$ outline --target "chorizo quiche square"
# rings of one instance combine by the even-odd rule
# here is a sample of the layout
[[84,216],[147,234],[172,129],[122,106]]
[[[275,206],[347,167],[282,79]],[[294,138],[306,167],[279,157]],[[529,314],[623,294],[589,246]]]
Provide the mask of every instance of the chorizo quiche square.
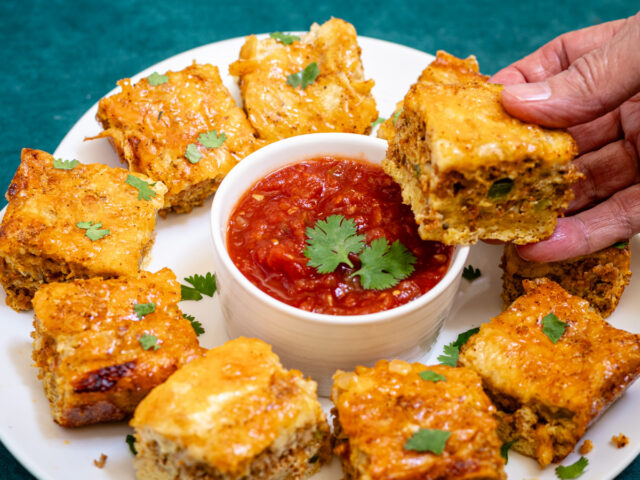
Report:
[[284,138],[308,133],[327,132],[368,133],[378,114],[375,101],[371,93],[374,81],[365,79],[355,27],[343,20],[333,18],[322,25],[313,24],[308,34],[288,44],[272,38],[259,39],[253,35],[248,37],[240,52],[239,59],[229,66],[229,73],[239,77],[242,100],[250,122],[256,130],[260,139],[270,143]]
[[74,427],[103,422],[122,420],[132,415],[137,404],[153,388],[164,381],[179,367],[202,354],[194,329],[178,308],[181,289],[172,271],[166,268],[155,273],[143,272],[136,276],[105,280],[98,278],[76,280],[68,283],[52,283],[42,286],[33,298],[34,312],[33,355],[55,422],[66,427]]
[[242,159],[258,147],[253,129],[223,83],[217,66],[194,63],[182,70],[161,75],[155,73],[132,84],[129,78],[118,82],[121,91],[100,100],[97,118],[105,130],[94,138],[108,137],[123,162],[127,162],[131,171],[140,172],[155,180],[162,181],[168,189],[161,212],[163,216],[169,212],[187,213],[204,202],[214,192],[225,175]]
[[472,244],[483,238],[523,244],[538,241],[548,237],[555,227],[556,219],[573,197],[571,186],[581,175],[571,161],[577,153],[577,146],[570,134],[564,131],[547,129],[520,121],[507,114],[500,101],[502,86],[479,80],[459,83],[419,82],[413,85],[403,101],[403,109],[395,124],[396,133],[389,141],[389,148],[382,168],[402,186],[403,200],[412,207],[421,237],[426,240],[436,240],[448,244]]
[[223,479],[227,480],[254,479],[304,479],[316,472],[331,457],[330,430],[316,394],[316,382],[303,378],[300,371],[284,369],[269,345],[259,340],[240,337],[206,352],[205,356],[186,365],[150,393],[137,408],[131,424],[135,429],[137,455],[134,462],[138,479]]
[[523,280],[525,294],[517,299],[508,309],[487,323],[461,347],[458,364],[479,373],[487,393],[498,409],[499,433],[504,441],[516,441],[511,448],[536,459],[542,467],[565,458],[574,448],[587,429],[633,382],[640,374],[640,336],[613,327],[589,306],[588,302],[570,294],[552,280],[545,279]]
[[[470,369],[449,367],[444,365],[428,366],[396,360],[381,360],[372,368],[358,366],[354,372],[336,371],[331,397],[334,404],[334,431],[336,439],[335,453],[341,458],[345,479],[360,479],[379,480],[393,478],[431,480],[489,480],[506,479],[504,468],[505,461],[500,454],[501,443],[497,434],[497,422],[494,417],[495,408],[483,391],[480,377]],[[429,444],[429,436],[441,438],[439,445]]]
[[6,302],[15,310],[27,310],[31,308],[31,298],[42,283],[92,277],[115,277],[123,275],[135,275],[153,243],[153,234],[158,210],[162,205],[165,186],[159,182],[153,182],[143,175],[99,164],[82,164],[76,161],[55,159],[46,152],[24,148],[21,163],[5,195],[9,203],[0,227],[0,282],[7,293]]

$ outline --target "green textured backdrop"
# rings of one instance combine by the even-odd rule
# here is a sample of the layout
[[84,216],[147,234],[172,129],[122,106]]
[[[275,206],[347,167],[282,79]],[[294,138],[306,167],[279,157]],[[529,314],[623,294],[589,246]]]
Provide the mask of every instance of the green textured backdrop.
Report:
[[[53,152],[65,134],[89,107],[115,86],[115,82],[172,55],[203,44],[251,33],[304,30],[314,21],[322,22],[333,16],[343,18],[354,24],[360,34],[403,44],[431,53],[443,49],[460,56],[476,54],[484,73],[492,73],[521,57],[563,32],[634,14],[639,7],[637,2],[620,0],[520,1],[469,1],[446,0],[415,2],[396,0],[390,2],[330,0],[315,2],[214,1],[200,2],[190,0],[145,2],[136,0],[22,1],[0,0],[0,38],[1,50],[0,105],[5,113],[0,130],[0,191],[5,191],[18,165],[21,147],[31,147]],[[0,478],[9,480],[34,478],[0,445]],[[617,478],[621,480],[640,479],[640,458]]]

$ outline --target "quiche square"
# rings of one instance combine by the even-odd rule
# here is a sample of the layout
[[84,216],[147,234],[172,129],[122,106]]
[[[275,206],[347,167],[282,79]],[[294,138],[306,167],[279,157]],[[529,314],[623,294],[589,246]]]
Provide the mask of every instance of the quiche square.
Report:
[[556,220],[574,196],[570,185],[582,176],[571,162],[577,153],[577,146],[570,134],[564,131],[547,129],[520,121],[507,114],[500,102],[502,86],[480,80],[457,83],[419,82],[412,86],[403,101],[403,109],[395,124],[395,135],[389,141],[389,148],[382,168],[402,186],[403,200],[412,207],[421,237],[426,240],[436,240],[448,244],[473,244],[482,238],[523,244],[535,242],[548,237],[555,227]]
[[[497,422],[494,417],[495,409],[483,391],[480,377],[469,369],[448,367],[444,365],[428,366],[396,360],[381,360],[372,368],[359,366],[352,372],[336,371],[331,396],[334,406],[334,432],[336,439],[335,453],[341,458],[345,479],[379,480],[392,478],[413,479],[483,480],[506,479],[504,460],[500,454],[501,443],[497,434]],[[418,451],[408,448],[408,441],[423,429],[445,431],[449,435],[440,454],[429,451]],[[428,372],[431,376],[422,378]]]
[[33,301],[34,311],[33,358],[39,371],[55,422],[66,427],[76,427],[103,422],[117,421],[130,417],[137,405],[150,390],[164,381],[178,368],[202,354],[194,329],[177,307],[181,297],[181,288],[172,271],[166,268],[154,273],[142,271],[135,276],[104,280],[100,278],[80,279],[65,283],[54,282],[43,286],[36,292]]
[[[162,205],[165,186],[161,183],[153,183],[146,176],[99,164],[77,164],[72,169],[55,168],[53,156],[39,150],[23,149],[21,163],[5,195],[9,203],[0,227],[0,281],[6,292],[6,303],[16,311],[31,309],[31,300],[36,290],[45,283],[98,276],[105,278],[136,274],[152,245],[157,212]],[[127,182],[130,176],[150,192],[142,199],[138,189]],[[77,162],[66,163],[67,168]]]
[[571,294],[587,300],[592,307],[605,318],[613,313],[631,277],[630,264],[631,259],[629,246],[612,246],[595,253],[566,260],[548,263],[528,261],[521,258],[512,244],[506,244],[500,265],[503,271],[502,279],[503,283],[502,292],[503,308],[507,308],[515,299],[524,294],[523,280],[545,277],[556,282]]
[[175,373],[163,384],[154,389],[139,405],[131,422],[135,430],[137,455],[134,462],[138,479],[195,479],[205,478],[235,480],[251,478],[268,479],[304,479],[316,472],[331,456],[330,429],[316,395],[316,382],[303,377],[300,371],[284,369],[269,345],[259,340],[241,337],[206,352],[205,356],[186,365]]
[[[292,136],[320,132],[341,132],[365,134],[371,130],[371,124],[378,116],[375,101],[371,93],[374,81],[365,79],[355,27],[343,20],[333,18],[321,25],[313,23],[308,34],[288,45],[271,38],[259,39],[253,35],[248,37],[240,52],[239,59],[229,66],[229,73],[238,77],[245,110],[259,137],[269,143]],[[302,79],[302,71],[314,63],[317,67],[317,75],[312,82],[294,86],[290,78],[297,75]]]
[[[472,369],[481,377],[485,390],[498,409],[499,433],[504,441],[515,441],[511,448],[536,459],[542,467],[565,458],[574,448],[587,429],[633,382],[640,374],[640,336],[615,328],[609,324],[582,299],[571,295],[556,283],[546,278],[522,281],[526,293],[517,299],[507,310],[483,325],[461,348],[458,365]],[[551,314],[565,325],[561,330]]]
[[[153,179],[163,182],[168,188],[160,214],[164,216],[169,212],[188,213],[196,206],[202,205],[206,199],[216,191],[220,182],[233,166],[258,147],[255,137],[255,132],[223,83],[217,66],[194,63],[182,70],[143,78],[133,85],[129,79],[118,81],[121,91],[100,100],[96,117],[105,130],[94,138],[109,138],[123,162],[127,163],[131,171],[142,173]],[[210,135],[213,143],[206,142],[201,135]],[[216,142],[223,134],[225,139],[220,145]]]

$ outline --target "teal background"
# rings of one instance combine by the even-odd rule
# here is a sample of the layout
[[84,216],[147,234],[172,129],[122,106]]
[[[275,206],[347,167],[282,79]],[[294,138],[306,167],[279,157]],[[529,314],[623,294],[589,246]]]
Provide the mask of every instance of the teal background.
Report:
[[[86,110],[115,86],[115,82],[179,52],[204,44],[247,34],[277,31],[306,30],[312,22],[322,22],[335,15],[354,24],[359,34],[399,43],[432,53],[442,48],[458,56],[477,55],[483,73],[492,73],[532,51],[563,32],[634,14],[639,7],[637,2],[616,0],[522,1],[468,1],[446,0],[415,2],[396,0],[391,2],[371,1],[271,2],[242,0],[197,2],[190,0],[145,2],[137,0],[22,1],[0,0],[0,103],[3,115],[0,131],[0,191],[5,191],[18,165],[21,147],[31,147],[53,152],[65,134]],[[0,480],[33,479],[0,443]],[[619,478],[623,480],[640,479],[640,459],[636,460]],[[2,198],[0,208],[7,204]]]

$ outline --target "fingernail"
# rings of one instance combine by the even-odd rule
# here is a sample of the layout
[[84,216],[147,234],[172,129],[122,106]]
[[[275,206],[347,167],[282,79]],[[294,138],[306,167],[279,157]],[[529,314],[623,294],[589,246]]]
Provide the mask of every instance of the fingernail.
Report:
[[525,102],[548,100],[551,96],[551,89],[547,82],[539,82],[537,83],[529,83],[505,85],[504,90],[511,95],[515,97],[520,101]]

